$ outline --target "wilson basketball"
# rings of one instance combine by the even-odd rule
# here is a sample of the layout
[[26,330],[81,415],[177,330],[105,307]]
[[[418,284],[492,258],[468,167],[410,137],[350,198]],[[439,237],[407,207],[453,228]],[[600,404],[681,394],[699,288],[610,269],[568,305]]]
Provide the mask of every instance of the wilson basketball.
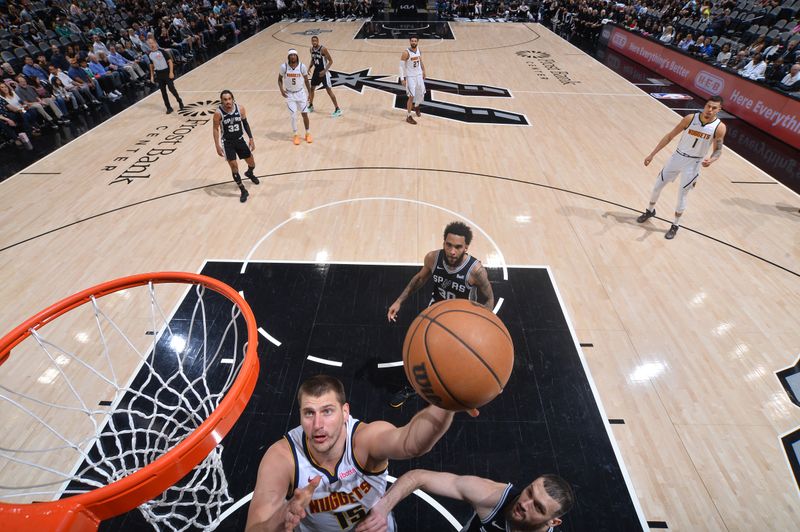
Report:
[[416,391],[430,403],[445,409],[459,411],[482,407],[503,391],[513,368],[514,352],[511,337],[503,323],[493,312],[471,301],[460,298],[437,303],[424,310],[412,323],[406,335],[403,348],[403,361],[407,378]]

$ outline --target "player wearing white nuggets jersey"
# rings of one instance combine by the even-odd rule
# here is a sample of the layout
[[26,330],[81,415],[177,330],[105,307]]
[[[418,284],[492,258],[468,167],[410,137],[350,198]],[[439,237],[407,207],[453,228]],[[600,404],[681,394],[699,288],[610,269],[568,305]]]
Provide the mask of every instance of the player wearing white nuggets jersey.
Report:
[[[649,165],[656,153],[668,144],[674,137],[683,132],[675,152],[660,172],[653,189],[648,207],[644,213],[637,218],[637,222],[641,223],[656,215],[655,205],[664,186],[681,175],[679,194],[673,223],[665,235],[665,239],[673,239],[680,226],[680,219],[686,207],[688,193],[696,186],[699,175],[700,167],[707,167],[721,157],[726,127],[717,117],[722,105],[722,96],[713,96],[706,103],[702,112],[685,116],[675,128],[662,138],[656,147],[644,160],[645,166]],[[713,144],[713,150],[710,156],[706,157],[709,149]]]
[[310,90],[307,66],[300,62],[298,52],[294,49],[289,49],[286,63],[281,64],[278,80],[278,85],[282,95],[286,99],[286,103],[290,113],[293,132],[293,141],[295,145],[300,145],[300,139],[297,128],[297,113],[301,114],[305,129],[305,139],[308,143],[312,142],[309,120],[307,112],[308,100],[308,94]]
[[412,106],[416,113],[417,117],[421,116],[420,107],[426,91],[424,81],[426,76],[425,69],[418,46],[418,39],[415,35],[409,38],[409,47],[401,54],[400,69],[400,80],[405,88],[408,96],[407,105],[407,117],[406,121],[411,124],[417,124],[412,115]]
[[[309,485],[310,481],[317,476],[321,478],[308,505],[307,516],[300,522],[299,531],[304,532],[321,532],[331,530],[348,530],[356,523],[364,518],[370,509],[381,499],[387,488],[387,468],[375,472],[363,470],[353,454],[353,436],[361,423],[349,415],[346,421],[344,452],[334,471],[328,471],[316,464],[307,444],[305,433],[302,426],[293,429],[285,436],[291,447],[295,465],[293,489],[301,489]],[[389,514],[387,522],[389,532],[394,532],[395,527],[394,519]]]
[[427,453],[444,434],[452,423],[454,413],[431,405],[417,413],[405,426],[397,427],[384,421],[358,422],[350,417],[350,405],[346,402],[344,387],[338,379],[325,375],[318,375],[303,382],[297,393],[301,425],[269,447],[259,467],[257,481],[248,513],[246,531],[289,531],[298,528],[303,531],[336,532],[355,529],[385,492],[388,461],[417,457]]

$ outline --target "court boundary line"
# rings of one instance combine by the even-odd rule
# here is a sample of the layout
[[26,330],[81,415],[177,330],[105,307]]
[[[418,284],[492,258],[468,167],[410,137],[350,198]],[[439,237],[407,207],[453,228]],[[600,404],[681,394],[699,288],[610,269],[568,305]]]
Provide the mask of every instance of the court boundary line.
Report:
[[575,348],[577,352],[589,384],[614,453],[616,457],[635,510],[643,530],[649,530],[644,512],[635,489],[610,425],[608,417],[587,361],[582,349],[570,316],[561,294],[550,266],[546,266],[545,269],[555,292],[568,327]]

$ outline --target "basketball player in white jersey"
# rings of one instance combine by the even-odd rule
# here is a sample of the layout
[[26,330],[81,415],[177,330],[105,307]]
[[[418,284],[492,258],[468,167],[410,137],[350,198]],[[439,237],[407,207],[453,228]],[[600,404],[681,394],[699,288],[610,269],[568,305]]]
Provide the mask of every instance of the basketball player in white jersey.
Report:
[[310,126],[307,111],[310,88],[307,69],[306,65],[300,62],[298,52],[294,49],[289,49],[286,63],[281,64],[278,79],[278,85],[282,95],[285,99],[290,112],[293,132],[293,141],[295,145],[300,145],[300,139],[297,128],[297,114],[301,114],[305,130],[305,139],[307,143],[312,143],[312,138],[310,132]]
[[[721,156],[726,127],[717,117],[722,105],[722,96],[712,96],[706,103],[702,112],[685,116],[675,128],[662,138],[656,147],[644,160],[644,166],[649,165],[655,155],[676,136],[683,132],[675,152],[660,172],[653,189],[648,207],[644,213],[637,218],[637,222],[642,223],[656,215],[655,206],[663,187],[681,175],[679,195],[672,225],[665,235],[665,239],[673,239],[680,226],[680,219],[686,207],[688,193],[696,186],[699,175],[700,167],[708,167]],[[706,157],[709,149],[713,144],[713,150],[710,156]]]
[[[305,381],[297,391],[301,425],[293,429],[280,440],[270,446],[261,462],[246,525],[246,532],[266,531],[337,532],[354,529],[386,492],[388,461],[416,457],[427,453],[444,434],[452,423],[454,413],[431,405],[417,413],[406,426],[398,427],[383,421],[364,423],[352,418],[343,385],[338,379],[325,375],[318,375]],[[390,532],[395,530],[393,518],[388,517],[387,528]]]
[[[445,226],[442,249],[431,251],[425,255],[422,268],[414,276],[403,291],[389,308],[387,315],[388,321],[395,321],[400,308],[407,298],[427,283],[428,279],[433,278],[433,289],[429,305],[448,299],[468,299],[476,301],[490,310],[494,308],[494,296],[487,272],[480,261],[467,253],[472,237],[471,229],[463,222],[453,222]],[[394,408],[398,408],[417,393],[411,387],[405,386],[390,397],[389,405]]]
[[401,60],[399,65],[400,75],[400,80],[405,88],[408,96],[407,105],[407,116],[406,121],[410,124],[417,124],[412,115],[412,107],[415,110],[417,117],[421,116],[420,107],[426,91],[424,81],[426,76],[425,69],[418,46],[418,39],[415,35],[409,38],[409,46],[401,55]]
[[317,36],[313,36],[311,40],[312,46],[310,50],[311,54],[313,72],[311,78],[310,87],[308,112],[314,112],[313,104],[316,87],[322,85],[334,104],[335,109],[331,116],[336,117],[341,116],[342,113],[331,87],[331,77],[329,71],[333,64],[333,60],[327,48],[321,45]]
[[483,532],[517,530],[537,532],[547,532],[562,523],[561,517],[573,507],[575,498],[573,490],[569,483],[556,475],[542,475],[522,489],[507,483],[501,483],[475,476],[461,476],[449,473],[423,470],[412,470],[401,476],[379,502],[372,508],[368,517],[358,525],[356,532],[378,532],[384,530],[392,509],[401,501],[417,489],[421,489],[427,493],[467,502],[474,508],[474,515],[460,531],[465,532]]

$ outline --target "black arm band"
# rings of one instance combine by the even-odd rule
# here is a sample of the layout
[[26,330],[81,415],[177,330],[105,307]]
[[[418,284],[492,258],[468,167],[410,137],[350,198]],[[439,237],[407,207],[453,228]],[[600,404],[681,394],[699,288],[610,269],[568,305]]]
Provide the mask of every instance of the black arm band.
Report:
[[245,131],[252,140],[253,136],[249,126],[248,120],[245,118],[243,119],[242,120],[242,124]]

